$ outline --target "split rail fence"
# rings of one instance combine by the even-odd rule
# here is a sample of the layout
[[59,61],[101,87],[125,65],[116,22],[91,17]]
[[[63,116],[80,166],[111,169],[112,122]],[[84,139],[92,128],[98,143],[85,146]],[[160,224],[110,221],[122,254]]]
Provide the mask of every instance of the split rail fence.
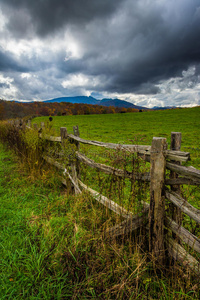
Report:
[[[199,259],[192,256],[183,246],[184,243],[197,252],[197,257],[200,252],[200,239],[182,226],[182,217],[184,213],[200,225],[200,210],[194,207],[190,204],[182,197],[181,192],[180,185],[189,185],[200,186],[200,170],[193,167],[182,166],[181,163],[190,160],[190,153],[181,151],[181,132],[172,132],[170,150],[166,149],[168,148],[166,138],[154,137],[151,146],[139,145],[126,145],[87,140],[80,137],[78,125],[73,127],[74,134],[68,134],[65,127],[60,128],[60,137],[46,135],[41,132],[44,127],[44,123],[41,123],[39,136],[46,140],[57,143],[63,143],[66,138],[76,145],[76,162],[71,162],[71,173],[67,170],[65,165],[47,156],[43,157],[47,162],[64,171],[73,184],[75,193],[81,193],[82,189],[87,191],[99,202],[125,219],[122,223],[118,224],[106,231],[105,236],[111,238],[126,234],[142,227],[148,232],[149,240],[149,252],[153,254],[159,264],[164,265],[167,253],[176,260],[182,263],[184,266],[189,267],[198,274],[200,274],[200,263]],[[133,215],[132,213],[88,186],[79,179],[79,162],[103,172],[117,176],[131,179],[133,178],[139,181],[150,183],[150,204],[146,202],[142,202],[144,208],[142,215]],[[79,143],[111,149],[119,149],[132,153],[136,153],[144,160],[150,162],[150,173],[135,174],[103,164],[98,163],[79,152]],[[173,213],[171,219],[166,212],[166,198],[170,203]],[[166,178],[166,169],[170,170],[170,177]],[[63,177],[63,185],[66,181]],[[36,123],[33,127],[37,129]],[[27,127],[30,128],[30,122]]]

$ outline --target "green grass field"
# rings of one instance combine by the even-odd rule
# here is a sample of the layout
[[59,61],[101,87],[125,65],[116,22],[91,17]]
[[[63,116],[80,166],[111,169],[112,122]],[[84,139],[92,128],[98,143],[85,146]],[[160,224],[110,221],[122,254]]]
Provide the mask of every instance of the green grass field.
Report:
[[[199,281],[197,276],[176,263],[169,268],[159,270],[148,256],[146,249],[147,236],[140,234],[141,240],[135,234],[110,242],[103,239],[103,232],[117,223],[122,222],[121,218],[98,203],[85,192],[77,196],[71,195],[68,190],[62,186],[60,179],[60,173],[54,168],[39,161],[34,153],[24,163],[22,156],[18,156],[0,144],[0,299],[4,300],[39,299],[81,299],[138,299],[185,300],[199,299]],[[164,136],[170,144],[170,135],[172,131],[182,131],[182,150],[191,152],[192,161],[186,163],[200,169],[200,143],[199,139],[200,127],[200,108],[125,114],[73,116],[54,117],[51,125],[55,130],[54,134],[59,135],[59,127],[67,127],[69,133],[73,133],[73,125],[79,125],[80,134],[82,138],[109,142],[143,144],[151,145],[152,136]],[[120,200],[125,198],[123,181],[119,182],[114,178],[103,177],[98,173],[84,169],[83,177],[95,187],[103,183],[110,193],[114,190]],[[199,186],[186,190],[186,194],[199,208]],[[133,189],[141,199],[148,196],[148,187],[144,189],[136,184]],[[186,217],[185,226],[195,234],[199,232],[198,227]],[[35,136],[28,134],[27,139],[29,146],[37,142],[37,133]],[[132,193],[127,203],[129,209],[134,209],[133,205],[136,194]],[[31,123],[48,122],[48,117],[34,118]],[[107,152],[109,161],[112,157],[118,165],[120,156],[114,156],[113,152]],[[96,158],[99,159],[105,149],[101,149]],[[81,148],[87,153],[89,147]],[[137,168],[146,168],[138,165]]]
[[[60,127],[66,127],[69,133],[73,133],[73,125],[79,125],[80,137],[90,140],[95,140],[105,142],[110,142],[124,144],[128,144],[151,145],[152,137],[163,137],[167,138],[168,145],[168,149],[170,148],[171,132],[181,132],[182,136],[181,151],[191,152],[191,160],[183,164],[187,166],[192,166],[200,169],[200,107],[194,108],[179,109],[159,111],[151,111],[139,113],[135,113],[100,115],[89,115],[61,116],[53,117],[53,121],[49,124],[55,130],[54,135],[60,135]],[[80,151],[84,153],[97,162],[109,164],[113,160],[115,167],[123,167],[116,164],[118,160],[118,155],[112,150],[106,150],[99,147],[81,145]],[[87,184],[98,191],[104,192],[109,189],[109,184],[107,183],[106,176],[102,175],[99,181],[96,179],[99,175],[93,170],[88,168],[82,177]],[[189,202],[197,208],[200,208],[200,197],[199,188],[185,186],[184,190]],[[116,199],[119,204],[125,203],[131,188],[127,181],[124,197],[121,193],[115,193]],[[33,118],[32,123],[40,124],[40,122],[48,123],[48,117]],[[111,187],[117,191],[115,185]],[[147,166],[145,171],[150,171]],[[101,180],[101,188],[98,187]],[[145,195],[145,200],[149,195]],[[130,156],[129,164],[132,158]],[[119,203],[119,198],[122,201]]]
[[[159,111],[151,111],[140,113],[114,114],[102,115],[87,115],[63,116],[53,117],[52,125],[57,131],[57,135],[59,135],[59,127],[66,127],[69,133],[73,133],[73,125],[79,125],[80,137],[87,139],[91,139],[106,142],[136,144],[151,145],[152,139],[154,137],[166,137],[170,148],[170,140],[171,132],[182,132],[182,143],[181,150],[183,151],[190,152],[192,160],[191,164],[200,169],[200,107],[183,109]],[[33,123],[47,122],[49,117],[40,117],[32,120]]]

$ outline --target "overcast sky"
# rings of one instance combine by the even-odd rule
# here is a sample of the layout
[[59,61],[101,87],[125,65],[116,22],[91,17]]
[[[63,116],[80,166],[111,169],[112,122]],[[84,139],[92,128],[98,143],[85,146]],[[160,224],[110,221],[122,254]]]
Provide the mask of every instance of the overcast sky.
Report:
[[158,106],[191,106],[200,105],[200,0],[36,0],[0,0],[0,98],[4,99],[31,100],[42,100],[65,96],[90,95],[98,99],[107,98],[117,98],[129,101],[135,104],[149,107]]

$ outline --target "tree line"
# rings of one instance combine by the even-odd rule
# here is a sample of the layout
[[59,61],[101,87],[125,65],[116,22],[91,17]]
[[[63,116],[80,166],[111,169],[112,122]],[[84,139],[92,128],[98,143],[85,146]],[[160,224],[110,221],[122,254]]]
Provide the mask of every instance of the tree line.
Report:
[[137,112],[140,110],[133,108],[122,108],[111,106],[108,107],[100,105],[82,104],[63,102],[58,103],[58,102],[49,103],[47,102],[20,102],[0,100],[0,119],[21,118],[28,116],[51,116],[74,115],[78,115],[101,114],[109,114],[120,113],[133,112]]

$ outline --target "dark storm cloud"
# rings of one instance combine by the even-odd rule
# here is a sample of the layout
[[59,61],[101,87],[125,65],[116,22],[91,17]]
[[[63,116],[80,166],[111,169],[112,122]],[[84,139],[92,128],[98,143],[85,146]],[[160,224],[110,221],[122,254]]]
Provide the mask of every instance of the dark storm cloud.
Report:
[[[39,0],[35,1],[19,0],[18,1],[12,0],[6,0],[5,6],[8,10],[8,14],[10,8],[14,10],[16,15],[22,16],[21,21],[21,26],[19,21],[16,28],[15,18],[10,19],[9,23],[9,27],[23,36],[25,28],[23,26],[24,21],[23,16],[26,13],[31,17],[32,23],[38,35],[44,36],[53,32],[61,28],[67,24],[76,24],[83,25],[89,22],[94,19],[99,18],[104,18],[115,10],[115,7],[117,7],[120,0],[83,0],[85,1],[79,0]],[[19,20],[19,16],[17,19]],[[28,16],[26,19],[28,20]]]
[[[191,5],[189,10],[181,11],[179,6],[175,14],[168,16],[164,16],[164,13],[161,9],[156,12],[145,13],[146,9],[135,12],[135,17],[140,15],[139,19],[140,21],[136,33],[134,27],[130,27],[129,34],[130,40],[123,47],[121,44],[122,56],[122,62],[123,68],[119,69],[118,74],[114,81],[115,84],[125,92],[126,89],[130,92],[142,92],[142,86],[146,83],[154,85],[154,83],[174,76],[178,76],[191,65],[196,64],[200,61],[200,20],[199,9],[196,4],[200,5],[200,1],[192,1]],[[181,6],[185,3],[190,1],[182,1]],[[171,10],[173,10],[172,1],[171,3]],[[168,8],[170,8],[170,2]]]
[[149,1],[124,1],[120,8],[115,10],[115,17],[101,22],[101,20],[90,22],[87,27],[87,31],[75,29],[74,34],[81,43],[87,50],[86,55],[77,61],[67,62],[64,68],[78,72],[78,69],[87,73],[95,75],[102,74],[109,77],[106,88],[110,91],[123,92],[148,93],[158,93],[159,89],[154,85],[160,81],[176,76],[181,76],[183,70],[187,70],[192,65],[196,65],[200,60],[200,1],[195,1],[181,0],[175,5],[173,1],[169,1],[167,5],[159,5],[155,6],[151,5]]
[[[87,89],[96,92],[109,92],[145,94],[157,94],[161,92],[160,83],[173,77],[179,77],[178,85],[181,91],[187,88],[194,88],[199,84],[200,67],[200,0],[158,0],[83,0],[66,1],[62,0],[39,0],[35,1],[21,0],[0,0],[2,12],[8,18],[5,27],[14,40],[29,40],[37,38],[46,45],[48,53],[33,54],[22,53],[17,59],[0,51],[0,70],[12,69],[17,72],[19,68],[26,68],[28,72],[40,73],[41,89],[44,83],[54,88],[59,94],[69,90],[63,89],[60,83],[72,74],[82,74],[100,78],[104,81],[94,87],[87,82]],[[66,32],[70,33],[74,40],[78,45],[79,55],[66,58],[67,54],[67,48],[70,41],[66,37]],[[61,40],[66,38],[66,43],[62,43],[61,49],[54,52],[49,45],[49,39],[57,39],[59,35]],[[39,93],[40,86],[37,81],[38,87],[31,86],[29,95]],[[184,76],[184,71],[195,65],[194,73]],[[24,81],[15,77],[15,82],[20,84]],[[170,87],[166,86],[166,91],[170,91]]]

